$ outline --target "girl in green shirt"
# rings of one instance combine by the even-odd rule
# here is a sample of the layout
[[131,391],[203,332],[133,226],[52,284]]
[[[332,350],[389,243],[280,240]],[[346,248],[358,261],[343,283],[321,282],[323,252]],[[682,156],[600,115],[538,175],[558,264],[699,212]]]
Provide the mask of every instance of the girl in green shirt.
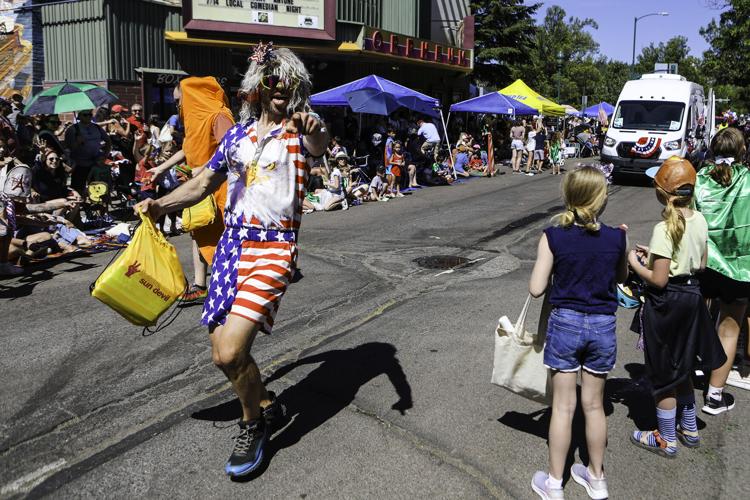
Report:
[[701,279],[702,291],[705,297],[719,300],[718,334],[728,360],[711,374],[703,412],[715,415],[731,410],[735,405],[733,395],[723,392],[736,354],[738,337],[745,318],[750,292],[750,170],[740,162],[745,157],[746,149],[742,132],[730,126],[718,132],[711,142],[712,161],[699,172],[696,181],[695,206],[705,217],[708,227],[708,259],[706,271]]

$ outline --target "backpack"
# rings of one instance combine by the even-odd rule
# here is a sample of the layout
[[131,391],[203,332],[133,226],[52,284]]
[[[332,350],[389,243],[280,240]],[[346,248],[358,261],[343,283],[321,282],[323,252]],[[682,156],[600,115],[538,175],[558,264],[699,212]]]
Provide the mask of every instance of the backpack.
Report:
[[[75,123],[73,126],[74,130],[74,142],[77,143],[81,135],[81,129],[79,123]],[[96,124],[96,127],[100,136],[100,141],[106,142],[108,137],[102,127]]]
[[3,183],[2,193],[12,199],[28,199],[31,195],[31,185],[32,175],[31,168],[27,165],[18,163],[8,171]]

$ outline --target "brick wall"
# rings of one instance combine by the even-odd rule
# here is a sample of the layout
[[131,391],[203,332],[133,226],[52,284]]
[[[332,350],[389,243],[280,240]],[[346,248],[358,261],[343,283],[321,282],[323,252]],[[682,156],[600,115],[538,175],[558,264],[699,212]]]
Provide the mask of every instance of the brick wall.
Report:
[[139,82],[112,82],[110,81],[107,86],[110,91],[119,97],[118,103],[123,105],[128,108],[129,108],[136,103],[143,105],[143,97],[141,83]]

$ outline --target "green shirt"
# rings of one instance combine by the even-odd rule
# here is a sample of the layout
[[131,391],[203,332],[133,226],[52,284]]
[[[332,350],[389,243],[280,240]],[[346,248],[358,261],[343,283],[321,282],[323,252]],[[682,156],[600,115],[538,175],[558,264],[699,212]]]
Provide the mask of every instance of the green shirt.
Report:
[[715,182],[709,174],[714,165],[705,167],[698,173],[695,190],[695,206],[704,216],[708,225],[708,260],[707,267],[737,281],[750,282],[750,170],[742,164],[733,164],[732,169],[732,180],[730,185],[725,187]]
[[662,221],[655,226],[649,246],[649,269],[653,269],[653,263],[656,256],[671,259],[669,277],[694,275],[701,267],[702,260],[707,244],[707,224],[700,212],[694,211],[692,215],[686,218],[685,231],[676,252],[671,238],[668,233],[666,223]]

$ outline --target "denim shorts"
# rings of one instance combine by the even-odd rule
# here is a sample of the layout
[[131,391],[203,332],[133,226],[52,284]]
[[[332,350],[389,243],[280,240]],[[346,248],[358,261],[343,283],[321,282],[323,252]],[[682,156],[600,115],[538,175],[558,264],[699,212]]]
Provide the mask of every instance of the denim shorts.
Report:
[[611,371],[615,366],[617,346],[616,339],[616,318],[614,314],[590,314],[562,308],[556,308],[551,313],[548,324],[544,353],[544,365],[548,368],[563,372],[575,372],[582,368],[589,372],[597,374],[605,374]]

